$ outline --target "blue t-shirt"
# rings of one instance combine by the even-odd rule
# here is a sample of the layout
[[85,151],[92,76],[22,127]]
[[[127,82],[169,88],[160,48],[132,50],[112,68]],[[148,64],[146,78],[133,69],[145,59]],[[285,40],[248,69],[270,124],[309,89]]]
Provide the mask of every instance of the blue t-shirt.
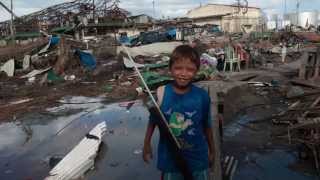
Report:
[[[208,146],[204,132],[204,128],[211,127],[212,123],[210,113],[210,98],[206,91],[191,84],[191,88],[186,94],[178,94],[174,91],[172,83],[165,86],[165,88],[162,103],[160,107],[167,121],[172,132],[176,137],[182,146],[182,153],[189,167],[192,172],[207,169],[209,164],[208,159]],[[175,164],[174,159],[168,149],[166,143],[166,139],[160,136],[158,148],[158,157],[157,168],[163,172],[177,172],[179,171]],[[151,117],[151,122],[155,123],[155,119]]]

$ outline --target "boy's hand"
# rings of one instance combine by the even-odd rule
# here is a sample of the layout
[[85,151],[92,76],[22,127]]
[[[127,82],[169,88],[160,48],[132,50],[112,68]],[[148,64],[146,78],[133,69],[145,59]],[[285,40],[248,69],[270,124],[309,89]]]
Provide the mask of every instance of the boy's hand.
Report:
[[151,145],[152,144],[148,143],[144,145],[143,150],[143,159],[146,163],[150,163],[149,162],[153,157]]

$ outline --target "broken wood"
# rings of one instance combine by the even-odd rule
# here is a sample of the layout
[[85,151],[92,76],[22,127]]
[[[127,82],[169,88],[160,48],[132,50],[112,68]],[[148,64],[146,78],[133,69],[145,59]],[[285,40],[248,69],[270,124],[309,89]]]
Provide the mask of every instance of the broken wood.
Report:
[[320,118],[298,118],[300,119],[298,124],[293,125],[289,127],[290,130],[301,129],[309,129],[316,128],[320,127]]
[[299,79],[305,80],[306,76],[306,73],[307,69],[306,71],[307,62],[309,58],[309,52],[304,52],[300,59],[299,59],[301,63],[301,65],[299,71]]
[[317,55],[316,59],[315,70],[314,74],[313,79],[317,79],[319,77],[320,69],[320,47],[317,48],[317,52],[316,57]]
[[287,98],[289,97],[286,98],[288,99],[300,99],[306,97],[320,94],[320,91],[315,91],[317,92],[311,92],[305,93],[302,95],[300,95]]
[[320,86],[304,80],[299,80],[295,79],[297,80],[293,80],[289,81],[292,83],[290,84],[302,86],[304,87],[308,87],[314,89],[320,89]]
[[[311,104],[310,108],[314,108],[319,104],[320,100],[320,96]],[[310,112],[311,111],[307,111],[303,113],[302,118],[305,118]]]

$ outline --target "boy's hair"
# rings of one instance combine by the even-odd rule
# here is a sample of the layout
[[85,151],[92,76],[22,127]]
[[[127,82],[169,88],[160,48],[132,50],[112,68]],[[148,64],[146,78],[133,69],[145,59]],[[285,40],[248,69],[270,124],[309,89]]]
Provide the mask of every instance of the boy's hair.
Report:
[[181,45],[177,47],[176,47],[172,53],[170,59],[169,64],[169,68],[171,68],[173,64],[177,61],[181,60],[188,59],[193,63],[196,65],[197,69],[199,69],[200,65],[200,59],[199,55],[195,49],[188,45]]

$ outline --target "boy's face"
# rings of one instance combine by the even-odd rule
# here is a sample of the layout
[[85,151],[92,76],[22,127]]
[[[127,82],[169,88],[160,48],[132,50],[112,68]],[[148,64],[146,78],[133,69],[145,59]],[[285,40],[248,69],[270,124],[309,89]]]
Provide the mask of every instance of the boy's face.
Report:
[[196,74],[198,70],[195,64],[189,59],[182,59],[174,62],[171,67],[170,70],[172,76],[175,81],[176,85],[181,88],[187,87],[192,81]]

